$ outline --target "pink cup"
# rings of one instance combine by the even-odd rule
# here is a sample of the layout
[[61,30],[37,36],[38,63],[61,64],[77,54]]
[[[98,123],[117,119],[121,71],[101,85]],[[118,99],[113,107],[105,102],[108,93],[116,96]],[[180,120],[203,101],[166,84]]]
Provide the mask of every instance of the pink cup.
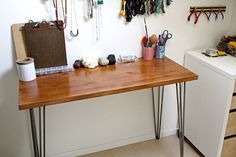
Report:
[[146,60],[152,60],[154,56],[154,53],[155,49],[151,47],[143,47],[143,59]]

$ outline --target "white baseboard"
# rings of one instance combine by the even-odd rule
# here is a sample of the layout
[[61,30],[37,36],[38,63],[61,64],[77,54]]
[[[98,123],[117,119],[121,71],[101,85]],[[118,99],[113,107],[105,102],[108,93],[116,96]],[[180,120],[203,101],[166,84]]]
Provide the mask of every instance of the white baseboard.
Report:
[[[141,136],[128,138],[129,139],[124,139],[117,141],[115,141],[108,143],[97,145],[92,146],[88,147],[80,148],[79,149],[66,152],[52,155],[48,156],[49,157],[73,157],[88,154],[92,153],[106,150],[123,146],[136,143],[145,141],[150,140],[155,138],[155,134],[153,133],[149,133],[151,134],[146,134]],[[169,136],[175,134],[176,134],[176,129],[174,130],[168,130],[162,132],[161,137]]]

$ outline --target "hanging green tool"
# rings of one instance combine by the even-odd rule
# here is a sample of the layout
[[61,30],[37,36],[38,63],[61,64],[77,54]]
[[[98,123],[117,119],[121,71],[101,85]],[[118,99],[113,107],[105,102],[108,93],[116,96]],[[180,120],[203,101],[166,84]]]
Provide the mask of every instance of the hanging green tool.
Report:
[[164,0],[159,0],[159,3],[162,13],[165,13],[164,2]]
[[103,0],[98,0],[97,3],[98,5],[102,5],[103,4]]

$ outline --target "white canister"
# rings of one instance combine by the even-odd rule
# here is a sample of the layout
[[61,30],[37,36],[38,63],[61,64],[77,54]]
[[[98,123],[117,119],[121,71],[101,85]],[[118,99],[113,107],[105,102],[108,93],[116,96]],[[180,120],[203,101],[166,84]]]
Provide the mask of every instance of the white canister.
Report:
[[26,58],[22,59],[20,59],[16,60],[16,65],[18,73],[19,79],[19,80],[24,81],[31,81],[35,79],[36,79],[36,74],[35,70],[34,59],[29,57]]

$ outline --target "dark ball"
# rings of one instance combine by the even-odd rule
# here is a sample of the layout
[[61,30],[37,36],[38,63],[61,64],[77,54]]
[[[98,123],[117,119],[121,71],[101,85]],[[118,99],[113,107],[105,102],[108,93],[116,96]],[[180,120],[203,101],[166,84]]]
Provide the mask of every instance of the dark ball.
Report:
[[109,64],[107,65],[113,65],[117,62],[116,61],[115,55],[111,54],[106,58],[109,60]]
[[79,69],[79,68],[83,67],[82,62],[81,60],[76,60],[73,65],[73,66],[75,69]]

